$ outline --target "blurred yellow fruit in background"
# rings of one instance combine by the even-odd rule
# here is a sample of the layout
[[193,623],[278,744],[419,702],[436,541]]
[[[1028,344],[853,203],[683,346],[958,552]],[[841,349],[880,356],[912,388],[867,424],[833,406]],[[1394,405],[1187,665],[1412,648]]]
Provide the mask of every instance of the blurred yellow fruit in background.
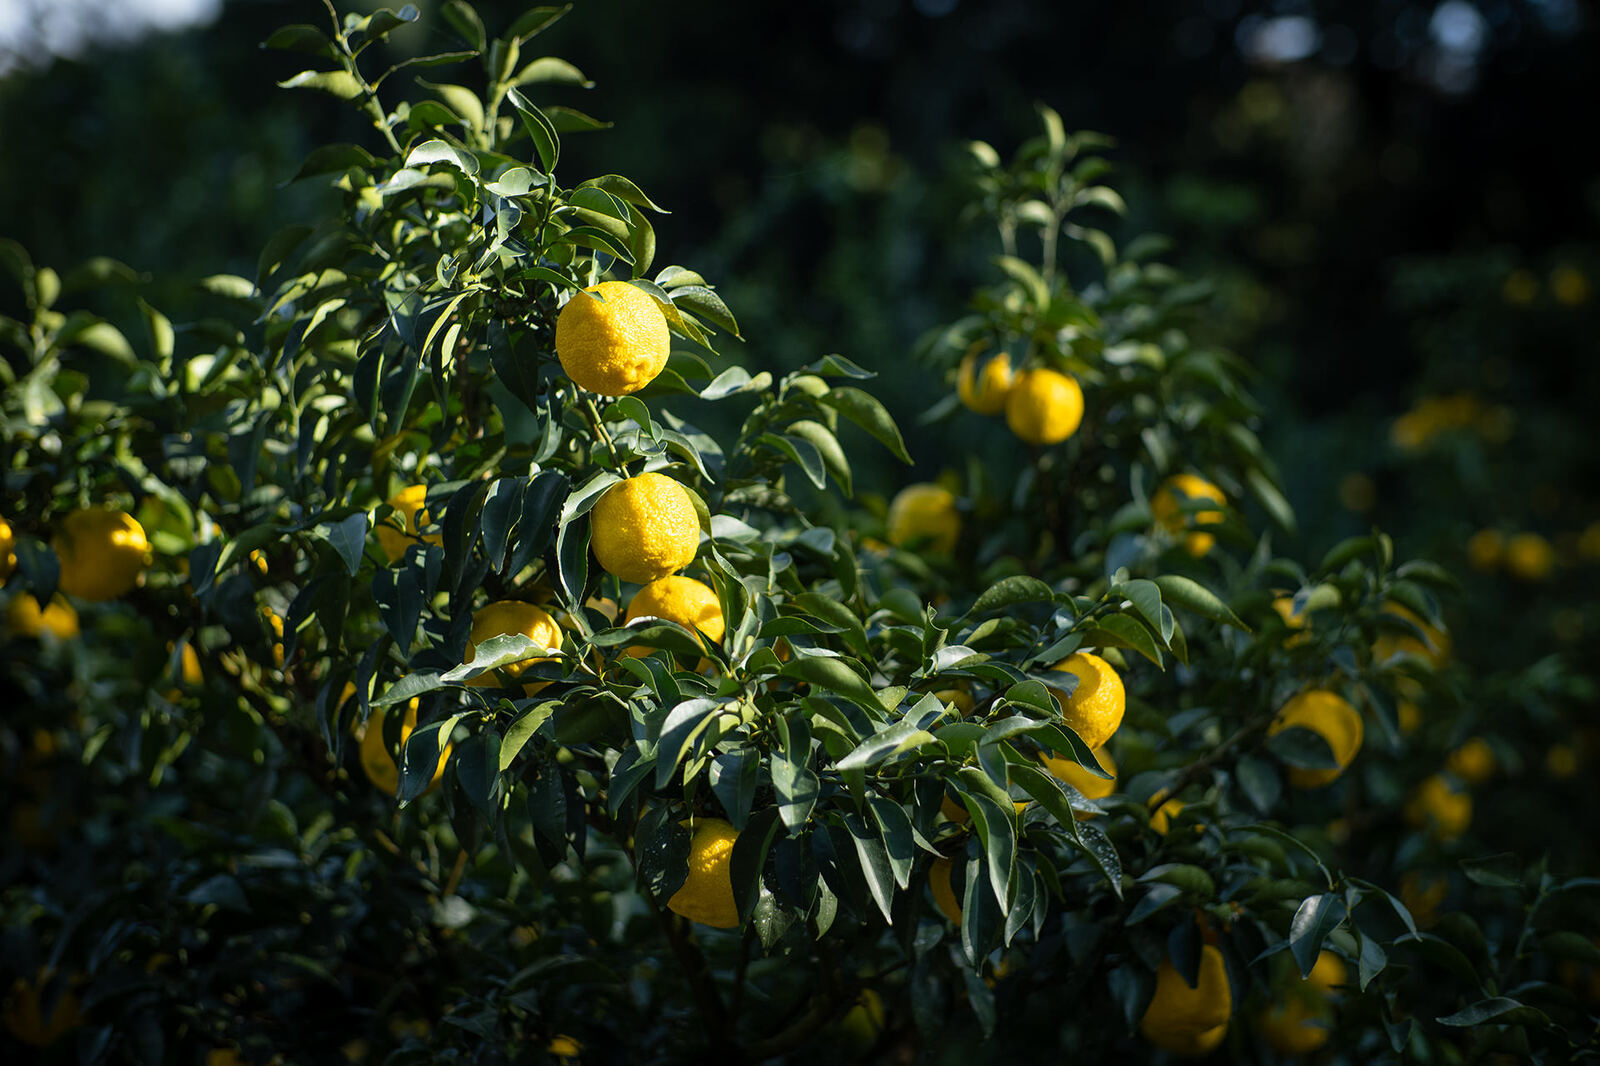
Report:
[[931,483],[919,483],[904,487],[893,499],[888,510],[886,526],[889,542],[900,547],[919,547],[936,554],[948,554],[954,550],[960,536],[961,520],[954,494],[947,489]]
[[[1222,524],[1225,516],[1222,511],[1209,509],[1185,512],[1182,504],[1203,501],[1213,502],[1220,507],[1226,505],[1226,498],[1218,487],[1195,474],[1183,473],[1169,477],[1150,499],[1151,513],[1158,525],[1174,538],[1184,531]],[[1183,537],[1184,546],[1191,555],[1199,557],[1208,553],[1216,543],[1214,533],[1192,530]]]

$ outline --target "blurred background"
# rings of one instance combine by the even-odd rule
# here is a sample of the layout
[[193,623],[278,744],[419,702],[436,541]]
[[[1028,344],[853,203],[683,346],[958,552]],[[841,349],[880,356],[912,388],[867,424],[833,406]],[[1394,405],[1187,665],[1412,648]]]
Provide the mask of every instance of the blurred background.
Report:
[[[1302,526],[1289,551],[1312,560],[1337,539],[1380,525],[1410,554],[1428,555],[1465,575],[1465,593],[1447,607],[1457,654],[1488,679],[1468,698],[1549,740],[1548,764],[1507,769],[1571,782],[1595,751],[1593,663],[1600,648],[1600,468],[1590,419],[1600,397],[1600,147],[1590,127],[1600,91],[1600,7],[1577,0],[1177,0],[1103,5],[1037,0],[824,0],[803,4],[669,5],[650,0],[584,0],[538,44],[576,63],[597,87],[565,89],[560,101],[617,124],[615,134],[568,137],[562,161],[566,174],[626,173],[674,214],[658,221],[658,264],[691,263],[721,286],[750,340],[728,351],[750,367],[789,368],[836,351],[873,369],[919,460],[914,475],[864,453],[862,479],[879,494],[994,452],[997,423],[960,416],[934,426],[917,421],[942,395],[912,358],[919,335],[961,314],[973,286],[989,279],[996,241],[956,218],[955,145],[982,138],[1006,154],[1036,129],[1035,99],[1060,110],[1069,128],[1110,133],[1130,216],[1112,230],[1119,242],[1152,230],[1174,238],[1171,262],[1216,286],[1205,339],[1232,348],[1258,369],[1264,438],[1281,463]],[[62,271],[91,256],[113,256],[145,278],[138,290],[176,317],[206,311],[187,281],[221,271],[253,276],[257,250],[277,227],[312,215],[327,189],[288,182],[312,144],[371,137],[334,101],[276,89],[302,58],[258,47],[279,24],[326,20],[315,0],[0,0],[0,231]],[[421,25],[395,35],[395,47],[422,53],[449,46],[428,1]],[[1515,807],[1481,812],[1520,842]],[[492,28],[521,5],[482,4]]]

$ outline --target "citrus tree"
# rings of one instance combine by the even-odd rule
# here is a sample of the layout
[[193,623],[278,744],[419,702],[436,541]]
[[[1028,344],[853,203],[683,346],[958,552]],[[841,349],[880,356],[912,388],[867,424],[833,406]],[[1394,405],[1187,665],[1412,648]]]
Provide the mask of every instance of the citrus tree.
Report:
[[[910,458],[864,362],[829,353],[782,377],[717,354],[738,321],[705,277],[655,262],[657,204],[625,176],[574,177],[560,167],[563,138],[606,125],[558,100],[587,83],[577,68],[530,46],[567,8],[534,8],[492,36],[468,4],[440,8],[457,45],[385,66],[383,41],[419,18],[412,6],[283,28],[266,44],[311,57],[283,86],[336,97],[372,123],[365,143],[319,147],[294,177],[332,186],[338,207],[273,237],[254,277],[206,277],[215,317],[174,324],[103,262],[64,277],[6,246],[25,312],[4,321],[6,684],[19,694],[6,727],[11,825],[4,904],[10,1038],[64,1061],[797,1061],[820,1052],[947,1060],[1036,1049],[1268,1059],[1322,1050],[1357,1059],[1512,1052],[1569,1057],[1593,1035],[1592,1010],[1555,982],[1558,949],[1580,962],[1594,951],[1564,923],[1594,885],[1500,859],[1468,866],[1481,919],[1441,911],[1427,878],[1460,856],[1466,762],[1420,780],[1406,722],[1462,692],[1435,597],[1452,579],[1373,531],[1308,566],[1274,552],[1293,526],[1238,359],[1204,342],[1204,287],[1176,277],[1150,239],[1119,247],[1093,219],[1121,207],[1094,135],[1067,135],[1053,111],[1011,164],[975,143],[971,216],[994,223],[1003,254],[968,315],[929,335],[921,356],[955,380],[927,418],[999,416],[1020,440],[1016,465],[909,484],[883,513],[850,503],[860,448]],[[407,101],[393,90],[410,66],[430,71]]]

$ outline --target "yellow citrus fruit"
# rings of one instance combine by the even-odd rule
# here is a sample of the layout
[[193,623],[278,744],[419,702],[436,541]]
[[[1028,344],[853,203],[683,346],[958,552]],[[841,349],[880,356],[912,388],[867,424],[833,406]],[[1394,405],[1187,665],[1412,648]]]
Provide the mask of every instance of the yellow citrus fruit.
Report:
[[51,633],[56,639],[65,640],[76,638],[81,633],[77,612],[66,599],[58,595],[42,610],[33,594],[24,592],[17,595],[12,599],[7,611],[7,627],[11,635],[38,639],[45,632]]
[[1420,873],[1415,870],[1408,870],[1401,876],[1398,896],[1418,925],[1425,926],[1433,924],[1438,915],[1439,908],[1449,893],[1449,882],[1441,876]]
[[884,1030],[887,1015],[881,997],[874,989],[868,988],[862,990],[855,1003],[840,1021],[839,1028],[844,1041],[856,1052],[864,1051],[875,1043]]
[[267,615],[268,624],[274,635],[275,639],[273,646],[273,653],[274,665],[280,668],[285,664],[285,653],[282,641],[284,633],[284,619],[269,607]]
[[975,706],[974,698],[968,691],[958,688],[949,688],[935,691],[933,695],[944,703],[953,706],[961,717],[965,717],[971,714]]
[[[377,788],[391,795],[397,794],[399,789],[400,771],[394,754],[387,746],[384,739],[384,727],[386,708],[374,708],[366,722],[355,726],[353,730],[358,741],[361,764],[369,779]],[[399,745],[402,750],[417,724],[419,700],[414,698],[408,704],[399,735]],[[447,743],[439,754],[438,763],[425,793],[438,787],[454,745]]]
[[1310,986],[1325,994],[1336,994],[1337,990],[1348,982],[1348,970],[1343,960],[1337,954],[1323,949],[1319,954],[1318,958],[1311,971],[1303,980]]
[[1457,787],[1443,775],[1435,774],[1423,780],[1413,792],[1405,807],[1406,820],[1417,828],[1426,829],[1438,840],[1447,842],[1460,836],[1469,827],[1472,816],[1472,800],[1469,793]]
[[[561,629],[551,615],[541,608],[527,602],[505,600],[488,604],[474,612],[465,662],[470,663],[475,659],[477,645],[498,636],[522,634],[540,647],[553,650],[560,648],[562,641]],[[508,687],[533,663],[549,661],[550,657],[537,656],[505,665],[472,678],[467,684],[476,687]]]
[[[715,591],[700,581],[679,575],[672,575],[654,581],[642,587],[629,604],[624,622],[631,622],[637,618],[650,616],[677,623],[690,630],[700,632],[712,643],[720,642],[725,633],[725,620]],[[628,648],[627,654],[637,656],[647,655],[651,649],[642,645]]]
[[1511,272],[1506,278],[1502,287],[1502,296],[1506,302],[1518,306],[1525,306],[1532,303],[1538,294],[1539,284],[1537,277],[1530,271],[1520,268]]
[[[1087,798],[1096,800],[1105,798],[1115,791],[1117,783],[1117,767],[1110,753],[1102,746],[1093,750],[1099,766],[1111,775],[1110,779],[1097,777],[1070,758],[1053,754],[1041,754],[1040,758],[1052,776],[1074,787]],[[1094,816],[1091,811],[1074,811],[1077,820],[1085,820]]]
[[1217,486],[1193,474],[1184,473],[1169,477],[1150,499],[1151,513],[1157,524],[1170,535],[1176,537],[1187,529],[1193,530],[1183,536],[1184,546],[1191,556],[1200,557],[1208,553],[1215,544],[1215,535],[1195,528],[1219,525],[1225,519],[1222,511],[1209,509],[1191,512],[1184,512],[1183,505],[1203,500],[1213,502],[1220,507],[1226,505],[1226,498]]
[[1475,569],[1482,572],[1492,572],[1501,561],[1505,548],[1505,537],[1496,529],[1481,529],[1472,534],[1467,541],[1466,548],[1469,563]]
[[959,825],[964,825],[969,821],[971,816],[964,806],[956,801],[949,794],[942,795],[940,811],[943,817]]
[[1153,1044],[1176,1055],[1189,1056],[1206,1053],[1221,1042],[1233,1010],[1232,996],[1224,961],[1220,951],[1213,945],[1202,946],[1196,984],[1191,987],[1167,958],[1158,966],[1155,992],[1140,1022],[1140,1032]]
[[574,1038],[566,1035],[557,1035],[547,1044],[546,1053],[557,1059],[559,1066],[577,1066],[582,1049],[581,1043]]
[[1178,816],[1187,804],[1175,797],[1164,801],[1150,816],[1150,826],[1152,830],[1163,836],[1167,835],[1170,831],[1172,820]]
[[1038,445],[1050,445],[1066,440],[1078,429],[1084,412],[1084,400],[1081,388],[1074,377],[1046,368],[1037,368],[1024,371],[1016,375],[1005,400],[1005,412],[1007,424],[1014,434],[1027,443]]
[[1425,638],[1426,642],[1412,635],[1386,631],[1380,633],[1372,648],[1374,659],[1379,662],[1386,661],[1395,654],[1404,653],[1418,655],[1437,669],[1449,658],[1451,647],[1450,638],[1445,631],[1426,622],[1413,611],[1397,603],[1390,602],[1384,604],[1382,612],[1412,623],[1419,629]]
[[1536,533],[1520,533],[1509,537],[1505,544],[1504,562],[1507,569],[1514,577],[1526,581],[1541,581],[1549,576],[1555,565],[1555,552],[1548,540]]
[[1578,545],[1578,551],[1581,557],[1591,561],[1600,559],[1600,520],[1590,524],[1585,528],[1579,538]]
[[420,529],[431,524],[432,520],[426,506],[427,485],[417,484],[405,487],[386,502],[398,513],[402,521],[403,531],[387,523],[381,523],[375,528],[381,547],[390,563],[396,562],[403,557],[408,547],[419,539],[429,544],[442,545],[442,534],[421,535]]
[[656,473],[646,473],[616,483],[607,490],[591,511],[591,543],[596,558],[604,569],[624,581],[646,584],[680,570],[692,561],[699,546],[700,528],[694,504],[687,490],[672,478]]
[[937,909],[952,923],[960,926],[962,914],[961,907],[953,888],[952,875],[953,865],[950,859],[941,857],[934,860],[930,868],[929,877],[929,888]]
[[1576,774],[1578,767],[1578,755],[1576,749],[1570,744],[1558,743],[1550,746],[1546,755],[1546,768],[1551,777],[1562,780],[1569,779]]
[[558,316],[555,334],[556,352],[565,372],[580,387],[605,396],[629,395],[650,383],[666,365],[670,347],[670,329],[661,307],[651,295],[624,281],[604,281],[570,298]]
[[[1294,596],[1280,596],[1273,600],[1272,607],[1282,620],[1284,624],[1293,633],[1284,640],[1284,647],[1291,647],[1304,643],[1311,635],[1302,631],[1310,624],[1306,614],[1294,612]],[[1193,534],[1199,536],[1205,536],[1205,534]]]
[[892,544],[903,547],[920,545],[937,554],[948,554],[955,548],[961,529],[961,519],[954,496],[948,489],[929,483],[920,483],[905,487],[895,496],[889,507],[887,519],[887,535]]
[[959,400],[972,411],[986,415],[996,415],[1004,409],[1014,380],[1012,365],[1008,354],[1002,352],[984,362],[980,370],[978,365],[981,353],[975,350],[964,355],[959,367],[957,385]]
[[205,1066],[249,1066],[249,1060],[242,1058],[236,1049],[224,1047],[225,1048],[214,1048],[208,1051],[205,1060]]
[[1575,307],[1587,302],[1590,292],[1589,281],[1580,269],[1568,266],[1561,266],[1552,271],[1550,278],[1550,288],[1557,301],[1566,306]]
[[1309,1054],[1321,1048],[1329,1039],[1333,1013],[1326,1001],[1315,996],[1289,994],[1284,996],[1257,1017],[1257,1029],[1269,1046],[1280,1055],[1293,1056]]
[[718,928],[735,928],[739,921],[731,877],[731,858],[738,833],[728,821],[714,818],[700,818],[693,823],[686,881],[668,902],[668,909],[689,919]]
[[1450,754],[1447,761],[1447,769],[1463,782],[1470,785],[1483,783],[1493,775],[1496,763],[1494,752],[1488,741],[1481,737],[1471,737]]
[[1063,721],[1091,748],[1100,748],[1116,732],[1125,714],[1126,698],[1123,683],[1113,668],[1103,659],[1091,653],[1077,652],[1051,668],[1070,673],[1078,678],[1078,685],[1070,696],[1056,689],[1051,689],[1061,705]]
[[1337,768],[1322,769],[1290,768],[1288,774],[1291,785],[1300,788],[1317,788],[1332,783],[1347,768],[1361,748],[1364,735],[1363,721],[1358,711],[1337,694],[1324,690],[1308,690],[1298,694],[1285,704],[1269,728],[1269,736],[1292,727],[1305,728],[1321,736],[1328,744],[1338,764]]
[[106,508],[88,508],[74,511],[67,515],[53,543],[60,560],[60,589],[69,595],[93,601],[106,601],[125,594],[136,585],[143,571],[151,562],[151,549],[142,527],[127,513]]
[[49,1016],[44,1015],[44,1005],[52,976],[50,970],[41,970],[34,982],[19,978],[13,983],[10,996],[5,1005],[3,1016],[5,1026],[17,1040],[37,1048],[48,1047],[82,1022],[78,998],[71,986],[79,982],[72,981],[56,995]]
[[14,570],[16,563],[15,549],[16,541],[14,531],[6,519],[0,516],[0,587]]

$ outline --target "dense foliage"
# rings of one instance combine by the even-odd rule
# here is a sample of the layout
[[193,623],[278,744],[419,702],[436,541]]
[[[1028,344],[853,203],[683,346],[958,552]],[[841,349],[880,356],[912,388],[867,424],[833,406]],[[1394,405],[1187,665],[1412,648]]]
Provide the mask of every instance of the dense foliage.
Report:
[[[273,236],[254,276],[206,279],[216,316],[174,323],[132,289],[136,318],[79,310],[132,277],[105,260],[61,276],[12,243],[3,250],[26,312],[4,322],[4,477],[16,568],[7,580],[5,932],[10,1034],[63,1061],[663,1061],[917,1055],[936,1061],[1054,1049],[1106,1054],[1216,1053],[1255,1062],[1312,1050],[1347,1060],[1593,1054],[1593,890],[1579,850],[1555,863],[1473,847],[1470,790],[1544,740],[1493,722],[1501,692],[1524,693],[1529,679],[1460,666],[1439,611],[1456,580],[1372,530],[1307,563],[1278,554],[1295,525],[1240,359],[1203,338],[1211,290],[1165,265],[1161,240],[1113,241],[1103,137],[1067,133],[1053,110],[1008,164],[986,143],[967,145],[967,220],[994,227],[1002,253],[966,315],[927,336],[917,356],[941,381],[928,421],[980,418],[957,394],[958,367],[1003,378],[1012,462],[959,464],[889,512],[854,502],[852,458],[869,448],[909,461],[898,427],[871,387],[873,360],[824,353],[789,374],[731,363],[714,345],[741,330],[716,286],[686,266],[655,267],[657,204],[625,176],[572,179],[559,166],[564,138],[605,124],[545,95],[585,76],[530,46],[566,9],[535,8],[492,37],[472,7],[451,2],[452,50],[384,63],[384,40],[416,19],[410,7],[278,30],[267,44],[312,58],[285,86],[340,98],[372,123],[368,142],[319,147],[296,176],[335,189],[338,208]],[[702,534],[687,571],[714,591],[721,636],[627,611],[639,591],[612,561],[619,523],[595,515],[610,490],[648,472],[684,485]],[[564,307],[602,279],[632,283],[672,330],[671,360],[638,391],[604,399],[575,386],[557,334]],[[137,588],[83,585],[71,517],[84,507],[129,511],[152,549]],[[700,827],[726,820],[738,834],[724,860],[735,920],[688,922],[681,892],[701,885]],[[1219,991],[1227,1007],[1191,1034],[1150,1020],[1176,981]],[[1079,412],[1031,419],[1010,376],[1075,389]],[[488,605],[536,606],[551,628],[494,635],[478,623]],[[1285,713],[1310,695],[1357,712],[1353,734]],[[1325,990],[1312,973],[1328,952],[1346,968]],[[1553,676],[1550,699],[1584,699],[1581,681]],[[1080,709],[1098,685],[1116,689],[1115,708]],[[411,66],[425,71],[409,101],[394,94]]]

